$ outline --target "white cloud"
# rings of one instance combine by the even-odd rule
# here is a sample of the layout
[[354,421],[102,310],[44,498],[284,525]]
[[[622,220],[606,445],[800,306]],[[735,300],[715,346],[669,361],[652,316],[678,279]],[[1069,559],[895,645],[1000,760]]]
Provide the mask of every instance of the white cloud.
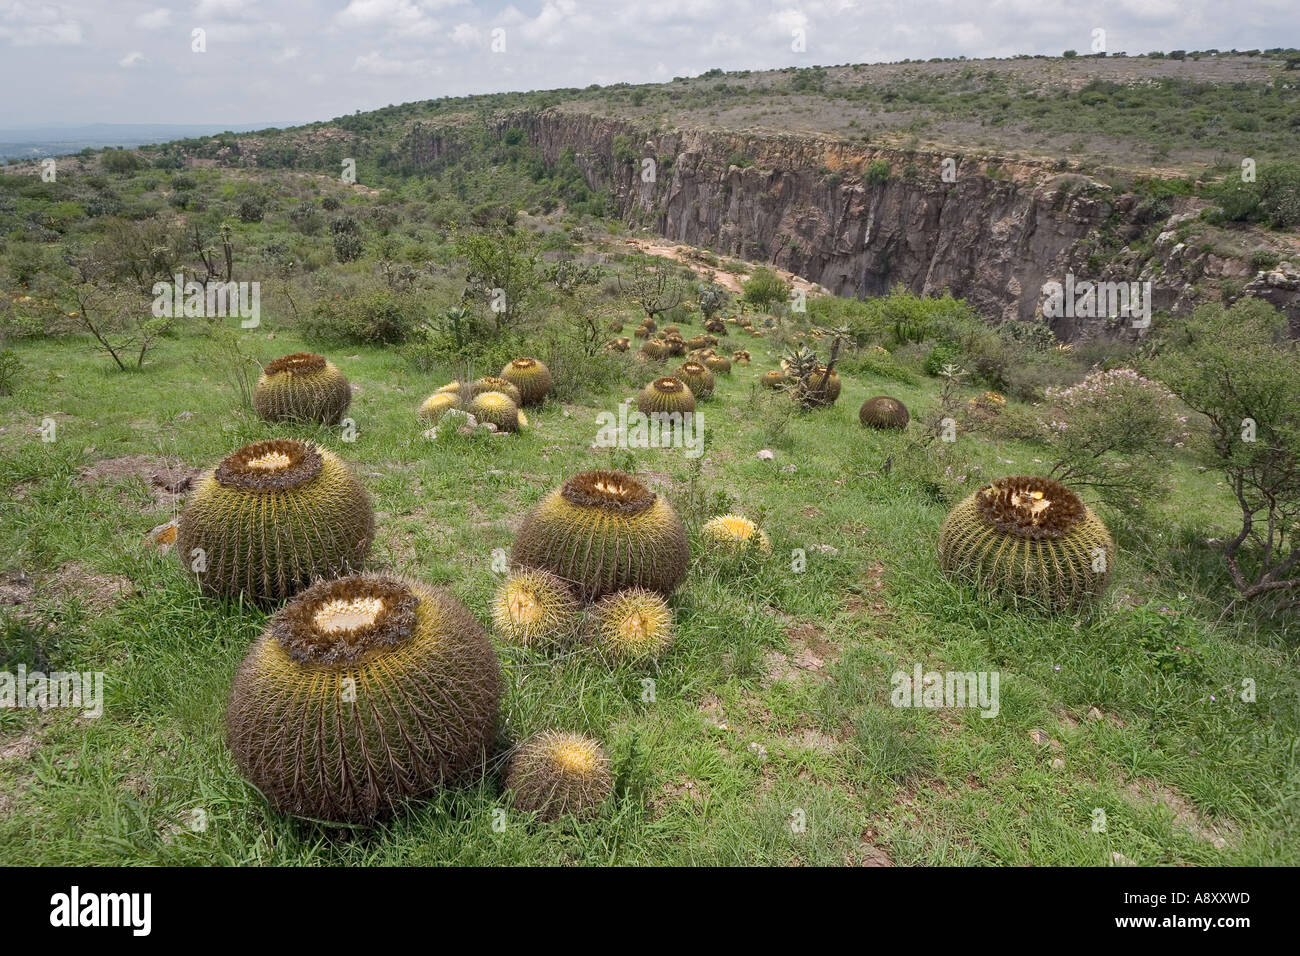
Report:
[[352,65],[352,71],[379,76],[420,76],[434,75],[442,72],[441,66],[425,58],[406,60],[386,56],[376,50],[366,55],[358,55]]
[[219,19],[254,16],[257,6],[256,0],[199,0],[195,7],[194,16],[200,19]]
[[50,4],[27,3],[19,0],[0,9],[0,38],[7,39],[15,46],[78,45],[83,39],[80,21],[66,16],[61,7]]
[[347,7],[335,16],[336,24],[345,29],[383,30],[405,37],[423,37],[432,35],[437,29],[437,22],[427,15],[426,5],[407,0],[350,0]]
[[141,63],[147,62],[145,57],[140,51],[131,51],[118,61],[119,66],[125,68],[131,68]]
[[172,12],[166,8],[157,8],[135,18],[134,24],[137,28],[145,30],[156,30],[161,29],[171,24]]
[[451,41],[462,47],[468,48],[482,46],[485,41],[483,32],[478,27],[468,23],[460,23],[455,26],[449,34]]
[[272,57],[273,62],[280,64],[296,58],[300,56],[300,51],[298,47],[291,46],[284,48],[277,54]]

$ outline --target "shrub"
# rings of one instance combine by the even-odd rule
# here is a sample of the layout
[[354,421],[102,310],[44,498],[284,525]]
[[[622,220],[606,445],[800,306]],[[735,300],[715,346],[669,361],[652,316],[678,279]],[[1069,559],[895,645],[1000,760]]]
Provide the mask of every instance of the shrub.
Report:
[[743,296],[744,300],[762,311],[771,311],[773,307],[788,300],[790,292],[790,285],[770,268],[760,267],[755,269],[750,278],[742,284]]

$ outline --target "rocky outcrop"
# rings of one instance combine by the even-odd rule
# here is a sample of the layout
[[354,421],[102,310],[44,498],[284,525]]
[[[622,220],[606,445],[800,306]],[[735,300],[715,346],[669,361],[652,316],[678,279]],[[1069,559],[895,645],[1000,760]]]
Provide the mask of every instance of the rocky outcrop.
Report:
[[[1178,220],[1131,195],[1115,196],[1109,186],[1060,165],[1007,161],[994,157],[865,147],[811,135],[742,134],[696,128],[648,132],[619,120],[557,108],[497,117],[498,130],[521,128],[549,165],[571,156],[592,189],[607,191],[622,218],[673,240],[745,259],[777,265],[843,296],[882,295],[897,286],[925,295],[951,291],[994,321],[1042,321],[1045,282],[1063,282],[1067,274],[1093,280],[1150,281],[1153,309],[1183,312],[1195,306],[1201,291],[1182,265],[1147,253],[1126,255],[1127,242],[1174,228]],[[1049,321],[1059,338],[1072,341],[1108,334],[1141,334],[1105,317],[1073,317]],[[1237,259],[1217,263],[1196,262],[1192,270],[1212,268],[1226,275],[1246,267]],[[1098,256],[1098,249],[1119,245],[1120,255]]]

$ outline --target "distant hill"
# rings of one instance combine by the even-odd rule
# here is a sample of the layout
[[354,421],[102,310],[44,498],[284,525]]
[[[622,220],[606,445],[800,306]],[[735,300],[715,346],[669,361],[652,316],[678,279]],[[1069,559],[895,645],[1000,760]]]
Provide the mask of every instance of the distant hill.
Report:
[[246,132],[266,128],[274,124],[265,123],[230,126],[215,124],[159,124],[155,123],[123,124],[94,123],[79,125],[58,125],[35,127],[0,128],[0,159],[35,159],[77,153],[84,149],[128,148],[226,132]]

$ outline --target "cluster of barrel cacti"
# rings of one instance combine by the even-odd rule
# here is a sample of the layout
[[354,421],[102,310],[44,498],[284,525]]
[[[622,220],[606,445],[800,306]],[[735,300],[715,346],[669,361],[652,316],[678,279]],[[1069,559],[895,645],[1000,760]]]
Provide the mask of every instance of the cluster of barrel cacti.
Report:
[[458,410],[473,418],[475,424],[490,426],[495,431],[506,433],[515,432],[529,424],[523,406],[542,404],[551,387],[551,375],[545,365],[535,359],[525,358],[507,364],[498,376],[486,376],[469,383],[454,381],[443,386],[427,398],[418,409],[417,416],[423,421],[436,426],[449,411]]

